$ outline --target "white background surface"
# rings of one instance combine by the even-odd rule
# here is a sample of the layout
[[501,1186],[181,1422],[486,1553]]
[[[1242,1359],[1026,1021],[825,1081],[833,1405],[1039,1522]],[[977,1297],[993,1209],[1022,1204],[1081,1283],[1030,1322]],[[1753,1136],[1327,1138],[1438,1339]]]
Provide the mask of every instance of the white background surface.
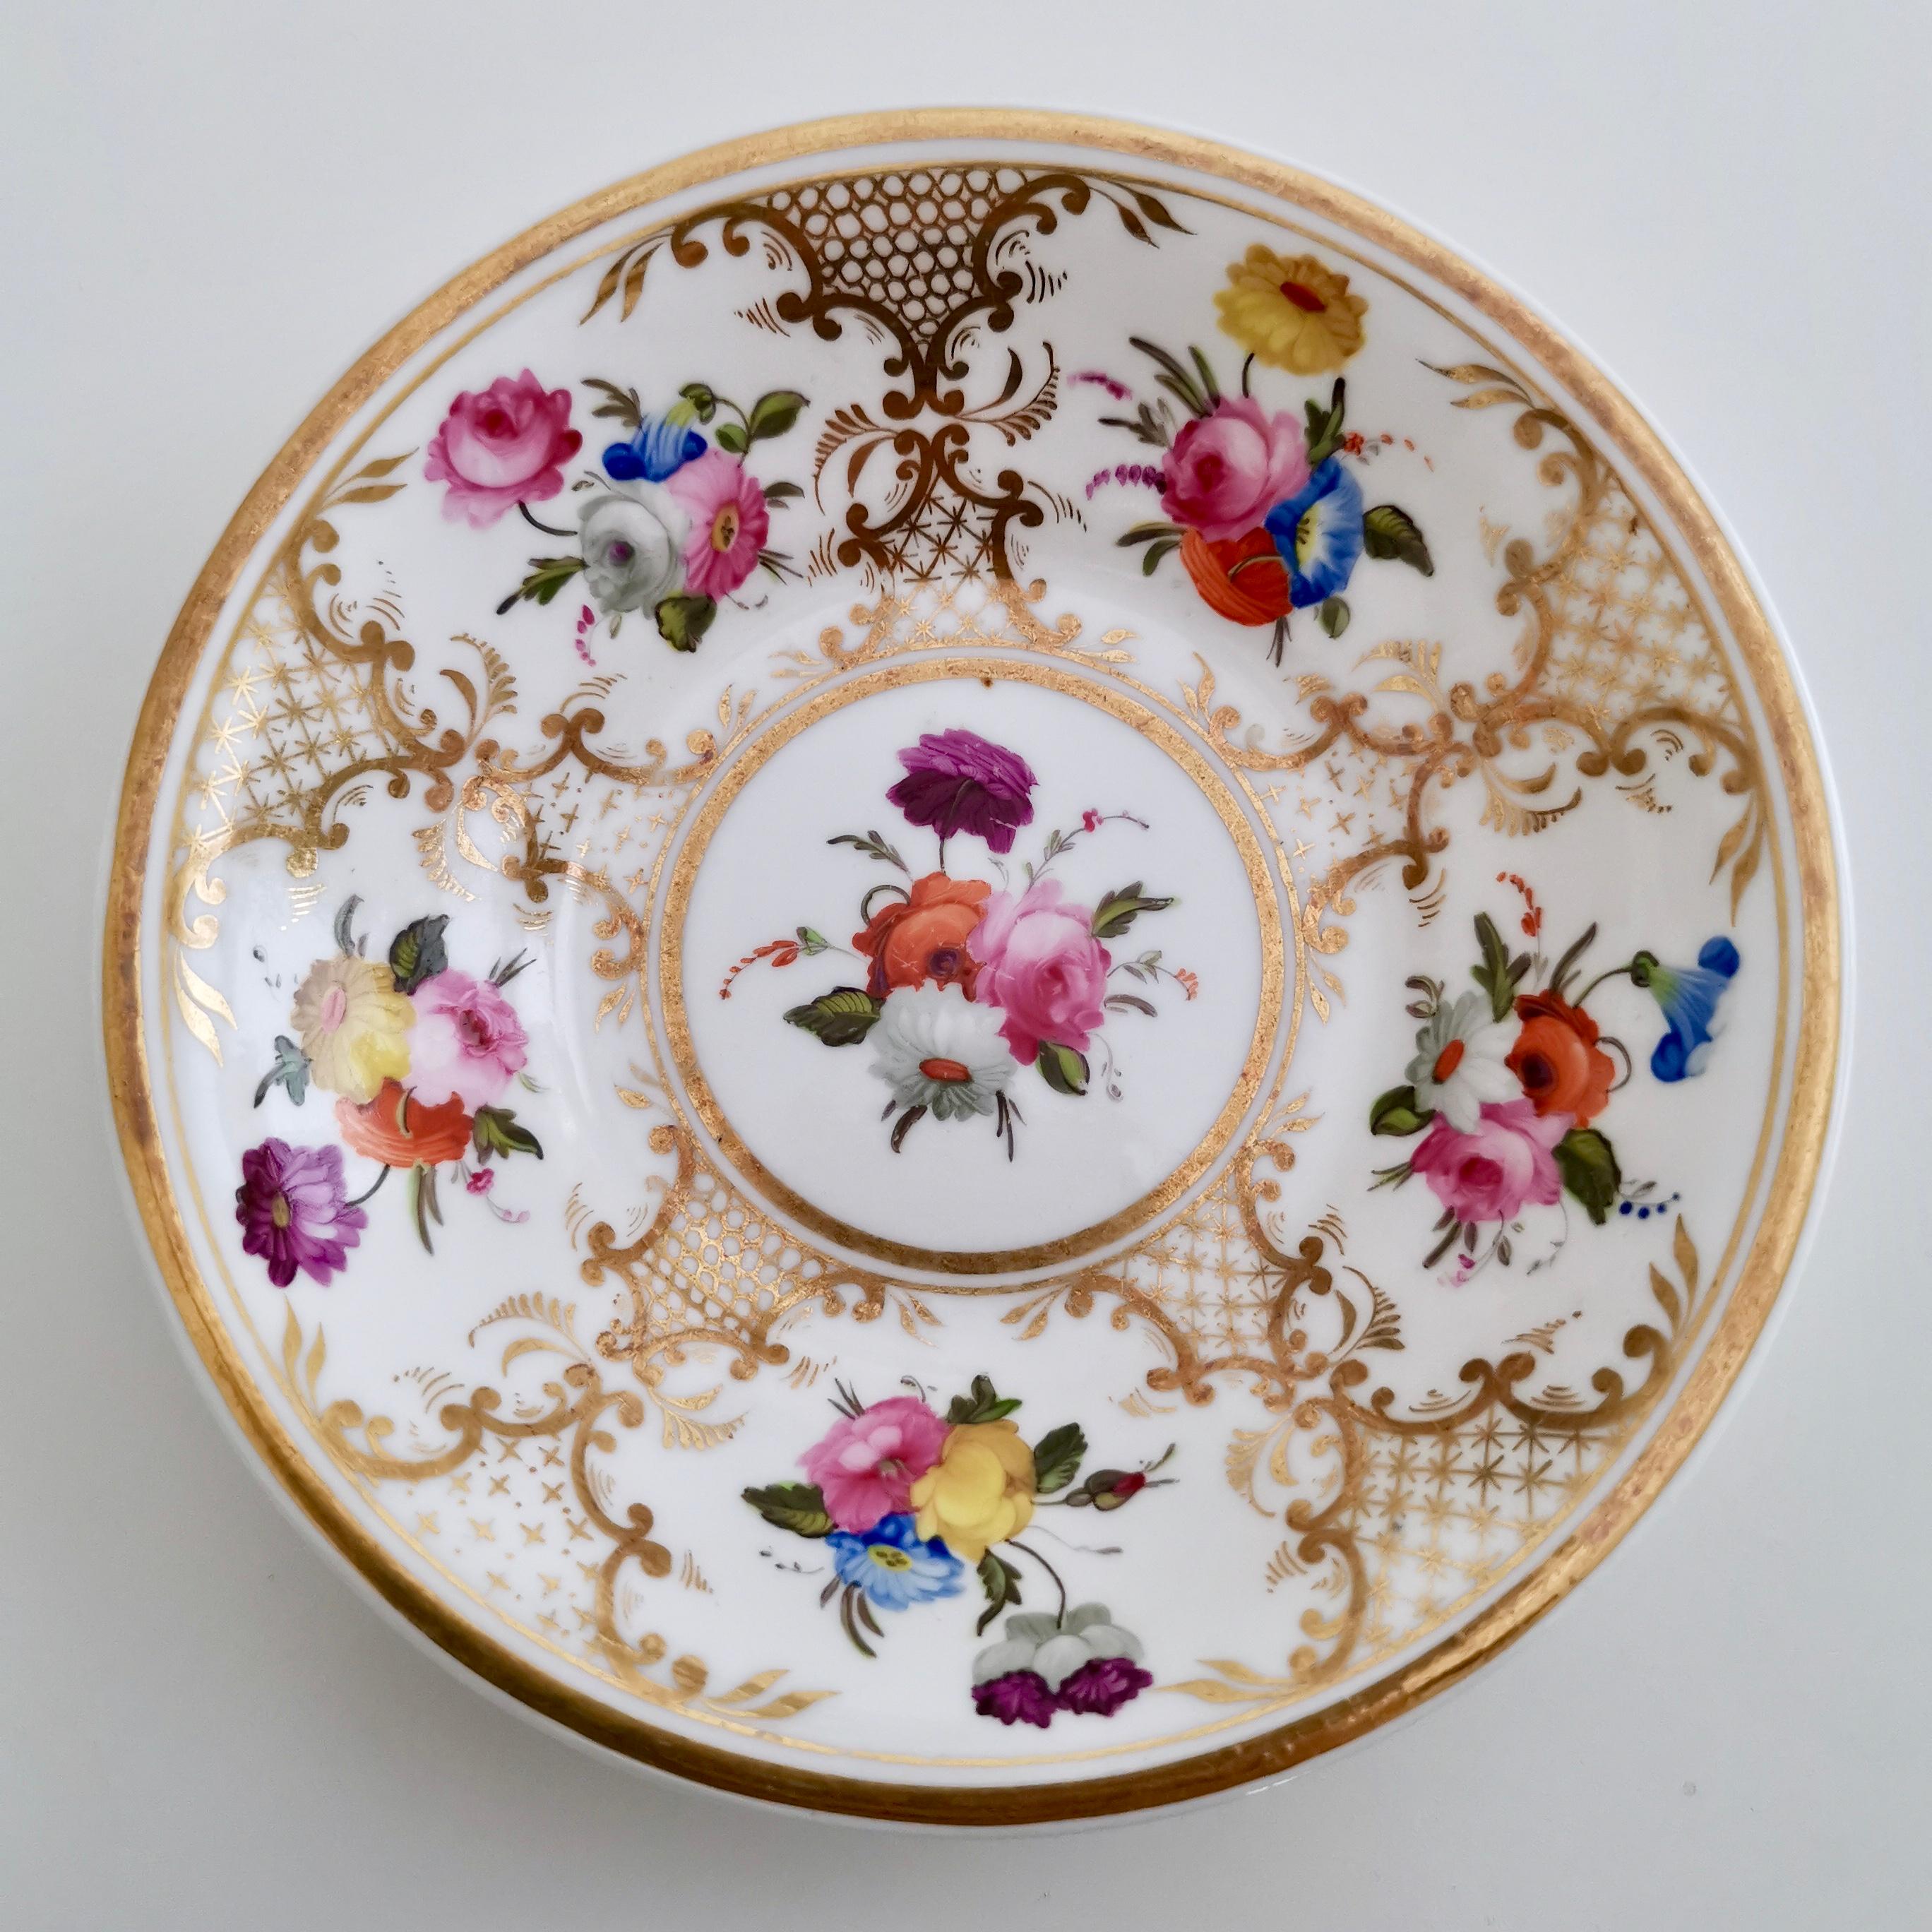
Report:
[[[1914,5],[1558,4],[125,4],[7,8],[0,25],[0,697],[10,872],[1,965],[4,1486],[0,1493],[0,1921],[14,1928],[471,1925],[958,1926],[1773,1928],[1924,1923],[1928,1852],[1928,569],[1930,14]],[[861,1832],[643,1782],[494,1708],[394,1634],[304,1542],[226,1442],[184,1363],[121,1203],[95,1028],[100,885],[122,752],[159,643],[232,506],[313,400],[380,332],[470,259],[586,191],[692,146],[790,119],[925,100],[1040,104],[1153,119],[1279,154],[1367,192],[1496,269],[1603,359],[1684,453],[1742,538],[1793,639],[1833,756],[1857,899],[1858,1051],[1840,1152],[1808,1261],[1716,1434],[1606,1567],[1497,1663],[1394,1732],[1263,1794],[1108,1833],[1011,1842]]]

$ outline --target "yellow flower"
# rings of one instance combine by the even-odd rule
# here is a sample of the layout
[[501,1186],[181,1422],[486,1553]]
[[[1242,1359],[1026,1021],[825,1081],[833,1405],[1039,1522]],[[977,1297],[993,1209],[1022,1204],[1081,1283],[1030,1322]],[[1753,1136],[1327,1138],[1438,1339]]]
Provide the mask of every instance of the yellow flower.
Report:
[[1266,363],[1305,376],[1339,368],[1364,345],[1366,299],[1348,292],[1348,278],[1329,269],[1311,254],[1283,257],[1258,244],[1226,270],[1230,286],[1215,294],[1222,328]]
[[340,956],[316,962],[295,995],[291,1018],[316,1086],[361,1104],[374,1098],[386,1079],[402,1079],[410,1063],[407,1033],[416,1016],[410,999],[396,992],[388,965],[351,956]]
[[1017,1534],[1032,1519],[1036,1475],[1033,1454],[1010,1420],[955,1426],[946,1436],[937,1463],[911,1486],[909,1498],[916,1513],[916,1533],[924,1540],[943,1538],[948,1549],[968,1564],[977,1564],[989,1545]]

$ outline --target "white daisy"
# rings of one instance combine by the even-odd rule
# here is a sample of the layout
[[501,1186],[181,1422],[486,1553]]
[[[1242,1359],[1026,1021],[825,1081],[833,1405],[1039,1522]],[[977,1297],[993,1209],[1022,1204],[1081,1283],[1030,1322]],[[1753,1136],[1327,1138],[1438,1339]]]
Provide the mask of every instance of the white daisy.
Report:
[[1017,1065],[999,1030],[996,1010],[970,1003],[958,985],[928,985],[892,992],[869,1037],[878,1054],[872,1071],[890,1086],[900,1106],[927,1107],[937,1119],[964,1118],[994,1112],[997,1096],[1012,1079]]
[[1510,1029],[1492,1020],[1489,998],[1480,993],[1469,993],[1451,1005],[1442,1004],[1416,1034],[1417,1054],[1407,1068],[1407,1078],[1414,1088],[1418,1112],[1438,1112],[1458,1132],[1471,1133],[1480,1124],[1481,1106],[1521,1097],[1521,1084],[1504,1063],[1512,1038]]

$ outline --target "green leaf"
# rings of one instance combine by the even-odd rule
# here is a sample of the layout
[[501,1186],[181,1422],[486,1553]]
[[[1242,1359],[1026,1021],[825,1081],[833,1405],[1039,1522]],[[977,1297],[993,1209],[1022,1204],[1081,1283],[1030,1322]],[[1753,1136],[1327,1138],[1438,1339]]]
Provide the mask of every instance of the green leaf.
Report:
[[803,1004],[790,1009],[784,1014],[784,1021],[810,1033],[830,1047],[854,1045],[863,1041],[883,1011],[884,1003],[860,988],[842,986]]
[[728,453],[742,457],[749,446],[745,429],[738,424],[728,421],[719,424],[714,433],[718,447]]
[[1163,538],[1150,543],[1142,557],[1141,569],[1144,576],[1151,577],[1166,556],[1180,548],[1180,538]]
[[[808,403],[808,398],[795,391],[783,390],[769,392],[758,398],[750,412],[747,434],[747,443],[775,437],[790,429]],[[719,441],[723,442],[723,432],[720,430]]]
[[975,1635],[982,1634],[1006,1606],[1022,1603],[1020,1575],[1015,1566],[989,1550],[981,1560],[976,1572],[988,1604],[975,1625]]
[[1610,1142],[1595,1129],[1573,1130],[1557,1143],[1553,1152],[1565,1188],[1583,1205],[1593,1223],[1602,1225],[1618,1198],[1622,1180],[1619,1166]]
[[983,1423],[1000,1420],[1022,1406],[1020,1399],[1000,1399],[991,1379],[982,1373],[974,1376],[968,1394],[954,1397],[948,1408],[946,1420],[955,1426]]
[[700,422],[708,425],[716,412],[718,400],[710,386],[700,382],[694,382],[682,386],[679,392],[682,398],[692,406]]
[[582,558],[576,556],[530,559],[531,569],[516,590],[496,606],[497,615],[506,614],[519,600],[529,600],[544,606],[552,602],[562,586],[584,567]]
[[1116,547],[1130,548],[1137,544],[1163,538],[1170,538],[1178,543],[1182,534],[1178,526],[1168,522],[1154,521],[1135,525],[1116,540]]
[[1393,504],[1383,504],[1367,509],[1364,518],[1364,544],[1370,556],[1378,559],[1393,559],[1408,564],[1425,576],[1433,575],[1432,560],[1422,532],[1407,513]]
[[1332,638],[1339,638],[1348,627],[1352,614],[1347,603],[1340,597],[1330,597],[1321,604],[1317,613],[1317,620],[1322,628]]
[[254,1095],[254,1106],[260,1107],[271,1088],[279,1084],[285,1088],[292,1102],[299,1106],[304,1100],[310,1073],[310,1064],[307,1056],[296,1042],[285,1036],[276,1036],[274,1043],[277,1056],[275,1064],[259,1083]]
[[801,486],[789,482],[781,481],[763,485],[763,493],[768,505],[774,505],[788,500],[802,497],[803,494]]
[[686,594],[666,598],[656,606],[656,618],[660,634],[674,650],[685,652],[694,652],[716,616],[717,605],[710,598]]
[[353,915],[362,902],[359,895],[351,895],[341,906],[334,922],[333,934],[338,951],[345,956],[356,954],[360,950],[352,929]]
[[542,1146],[530,1130],[517,1121],[513,1110],[488,1106],[478,1108],[472,1118],[472,1140],[479,1160],[487,1162],[491,1156],[526,1153],[542,1159]]
[[1173,897],[1148,897],[1142,895],[1141,881],[1137,881],[1104,895],[1093,916],[1090,929],[1096,938],[1105,940],[1116,938],[1126,932],[1139,914],[1169,909],[1176,902]]
[[1056,1092],[1073,1096],[1084,1095],[1089,1075],[1088,1063],[1084,1056],[1074,1049],[1052,1042],[1042,1041],[1039,1046],[1036,1064],[1048,1086]]
[[643,418],[641,404],[635,389],[622,389],[615,384],[601,379],[584,378],[584,386],[602,392],[606,400],[592,410],[593,418],[616,418],[626,428],[634,430],[640,427]]
[[1598,937],[1598,926],[1593,922],[1558,961],[1550,975],[1549,988],[1561,998],[1570,976],[1582,956]]
[[1418,1132],[1435,1118],[1435,1110],[1419,1108],[1414,1086],[1406,1084],[1384,1092],[1372,1105],[1370,1118],[1372,1134],[1403,1137]]
[[424,981],[446,970],[448,962],[443,934],[448,922],[448,915],[438,915],[413,921],[396,934],[387,956],[396,991],[404,994],[412,994]]
[[829,949],[830,943],[820,934],[809,927],[801,926],[796,928],[795,934],[802,956],[811,958]]
[[834,1527],[820,1490],[816,1485],[788,1482],[762,1487],[750,1486],[742,1490],[742,1498],[755,1509],[768,1523],[808,1538],[822,1538]]
[[1052,1494],[1066,1486],[1072,1480],[1088,1448],[1082,1429],[1076,1424],[1068,1424],[1050,1431],[1035,1446],[1036,1494]]
[[1493,1019],[1500,1022],[1509,1016],[1514,1001],[1516,983],[1530,964],[1526,955],[1514,964],[1495,924],[1486,913],[1475,915],[1474,929],[1482,953],[1482,962],[1472,969],[1472,977],[1490,997]]
[[1346,406],[1346,381],[1338,377],[1333,386],[1329,405],[1325,410],[1312,400],[1306,404],[1307,460],[1312,470],[1329,456],[1341,440]]

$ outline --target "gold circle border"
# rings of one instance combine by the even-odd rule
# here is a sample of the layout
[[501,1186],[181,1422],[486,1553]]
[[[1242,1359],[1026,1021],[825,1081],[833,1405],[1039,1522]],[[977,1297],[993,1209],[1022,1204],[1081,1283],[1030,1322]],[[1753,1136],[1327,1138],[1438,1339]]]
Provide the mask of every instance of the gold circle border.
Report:
[[[775,1205],[818,1235],[876,1261],[952,1276],[1002,1276],[1062,1265],[1112,1244],[1166,1210],[1198,1183],[1226,1149],[1258,1093],[1274,1054],[1286,984],[1283,912],[1258,838],[1232,792],[1199,748],[1151,709],[1104,680],[1028,659],[963,654],[890,665],[842,682],[780,718],[740,754],[712,788],[676,854],[658,929],[658,979],[671,1061],[694,1110],[728,1161]],[[698,870],[716,830],[743,788],[776,752],[823,718],[884,691],[934,682],[1018,682],[1061,694],[1112,716],[1156,745],[1210,802],[1234,843],[1255,899],[1262,965],[1256,1023],[1237,1078],[1217,1116],[1193,1149],[1154,1189],[1101,1222],[1049,1241],[1004,1250],[934,1251],[876,1235],[823,1211],[772,1173],[734,1130],[700,1070],[685,1006],[682,953],[684,924]]]
[[[604,189],[536,225],[452,279],[382,338],[330,389],[262,474],[224,530],[169,633],[137,720],[124,777],[104,931],[102,1034],[117,1131],[137,1210],[177,1313],[236,1424],[316,1528],[385,1602],[454,1660],[547,1719],[627,1757],[722,1790],[821,1811],[909,1822],[1000,1826],[1094,1817],[1184,1802],[1275,1775],[1364,1734],[1459,1682],[1514,1640],[1594,1568],[1642,1514],[1704,1432],[1766,1323],[1797,1245],[1826,1142],[1841,1025],[1840,920],[1836,867],[1822,773],[1802,703],[1768,620],[1714,517],[1648,422],[1605,376],[1521,302],[1442,245],[1369,202],[1299,169],[1221,144],[1126,122],[1048,111],[958,107],[868,113],[810,122],[704,148]],[[208,634],[249,554],[342,424],[417,350],[490,290],[578,233],[691,187],[790,160],[888,143],[975,140],[1056,144],[1135,158],[1231,182],[1323,217],[1423,271],[1495,324],[1576,397],[1666,510],[1713,591],[1762,707],[1791,820],[1799,890],[1803,964],[1786,1130],[1756,1232],[1722,1318],[1678,1396],[1631,1466],[1551,1558],[1465,1625],[1397,1671],[1337,1703],[1232,1746],[1138,1772],[1034,1786],[920,1786],[824,1774],[758,1761],[668,1731],[554,1678],[467,1622],[402,1569],[302,1457],[211,1310],[169,1180],[144,1043],[141,916],[154,808],[180,710]]]

